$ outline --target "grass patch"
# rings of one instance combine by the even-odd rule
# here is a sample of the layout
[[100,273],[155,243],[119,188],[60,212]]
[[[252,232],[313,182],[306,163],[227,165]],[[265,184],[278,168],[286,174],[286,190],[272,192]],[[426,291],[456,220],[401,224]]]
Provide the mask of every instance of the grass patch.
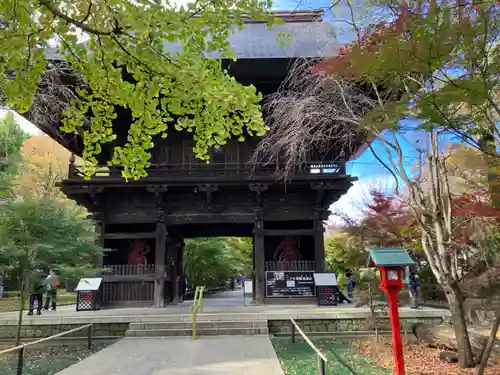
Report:
[[[11,312],[19,310],[19,297],[9,297],[0,299],[0,312]],[[57,305],[59,306],[75,304],[76,302],[76,293],[62,292],[58,293],[57,300]],[[29,308],[28,307],[28,300],[26,300],[25,309]],[[45,295],[44,297],[44,304],[45,302]]]
[[[390,375],[391,371],[385,368],[379,366],[365,357],[359,354],[347,343],[330,340],[316,340],[314,343],[323,354],[327,357],[328,361],[326,365],[326,374],[331,375]],[[276,352],[286,375],[317,375],[318,371],[316,354],[305,341],[297,340],[294,345],[290,338],[273,338],[272,341]]]
[[[42,348],[38,347],[26,349],[23,370],[23,375],[52,375],[74,364],[99,351],[105,348],[110,343],[95,343],[90,351],[85,344],[73,344],[69,343],[64,345],[52,346]],[[17,354],[0,355],[0,375],[17,375]]]

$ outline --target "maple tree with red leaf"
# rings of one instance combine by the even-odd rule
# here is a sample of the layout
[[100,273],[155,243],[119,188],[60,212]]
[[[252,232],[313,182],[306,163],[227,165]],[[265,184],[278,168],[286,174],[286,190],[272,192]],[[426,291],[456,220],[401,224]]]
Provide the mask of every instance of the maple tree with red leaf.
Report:
[[470,216],[491,219],[500,220],[500,209],[493,207],[487,196],[485,196],[484,192],[478,191],[473,191],[459,196],[454,199],[454,206],[452,209],[453,216]]
[[411,229],[413,226],[414,222],[408,209],[402,201],[393,196],[389,196],[377,189],[370,190],[371,203],[367,203],[364,212],[365,216],[361,223],[364,241],[371,245],[376,246],[388,246],[386,247],[404,246],[413,249],[413,240],[411,234]]
[[463,290],[470,294],[491,294],[500,282],[500,259],[498,255],[498,227],[500,223],[500,210],[493,206],[488,196],[478,190],[468,193],[459,195],[453,201],[452,211],[454,219],[455,229],[453,233],[453,244],[462,249],[462,264],[465,274],[462,282]]
[[379,53],[384,42],[390,38],[402,35],[409,29],[409,23],[415,20],[415,13],[410,11],[407,5],[405,5],[395,11],[396,20],[388,22],[381,22],[375,25],[371,25],[364,30],[358,32],[357,40],[340,47],[339,51],[337,55],[317,63],[313,68],[313,72],[325,72],[338,74],[344,76],[352,76],[352,72],[350,69],[357,60],[360,55],[371,55]]
[[[338,54],[317,63],[313,68],[313,72],[323,72],[349,78],[376,81],[375,83],[386,82],[390,71],[387,66],[381,66],[380,62],[387,63],[391,57],[400,57],[390,65],[398,68],[396,73],[407,72],[413,72],[417,74],[429,74],[428,66],[419,67],[418,62],[404,60],[409,58],[413,58],[421,62],[448,56],[455,46],[457,38],[473,29],[477,24],[477,20],[484,12],[480,5],[472,7],[465,4],[458,20],[446,23],[445,27],[441,27],[435,24],[435,28],[432,32],[439,38],[439,46],[436,51],[428,51],[428,45],[420,45],[414,35],[422,27],[428,26],[427,22],[432,18],[431,14],[439,12],[437,2],[432,1],[428,2],[405,2],[400,6],[388,6],[395,20],[379,22],[357,31],[357,39],[339,48]],[[443,14],[452,18],[454,14]],[[394,52],[398,52],[401,56],[394,56]]]
[[481,191],[473,191],[456,196],[453,200],[452,213],[454,224],[453,241],[456,245],[467,247],[476,242],[480,241],[481,236],[491,237],[494,233],[500,222],[500,209],[494,208],[488,195]]

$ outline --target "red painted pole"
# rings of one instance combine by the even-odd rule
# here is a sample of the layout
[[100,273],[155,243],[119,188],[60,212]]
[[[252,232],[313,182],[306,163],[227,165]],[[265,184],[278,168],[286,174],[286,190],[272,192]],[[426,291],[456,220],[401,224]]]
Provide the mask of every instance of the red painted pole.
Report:
[[401,287],[384,288],[383,289],[387,297],[389,304],[390,317],[392,334],[393,352],[394,356],[395,370],[395,375],[405,375],[405,369],[403,351],[403,346],[401,334],[400,322],[398,308],[398,294]]

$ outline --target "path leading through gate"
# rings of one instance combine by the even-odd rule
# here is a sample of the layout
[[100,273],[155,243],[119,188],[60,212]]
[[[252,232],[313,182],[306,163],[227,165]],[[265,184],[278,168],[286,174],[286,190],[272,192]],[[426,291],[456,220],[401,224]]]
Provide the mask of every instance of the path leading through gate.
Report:
[[58,373],[57,375],[221,375],[284,375],[271,342],[267,335],[260,336],[232,336],[202,337],[194,341],[190,338],[179,337],[165,338],[125,338],[88,358]]

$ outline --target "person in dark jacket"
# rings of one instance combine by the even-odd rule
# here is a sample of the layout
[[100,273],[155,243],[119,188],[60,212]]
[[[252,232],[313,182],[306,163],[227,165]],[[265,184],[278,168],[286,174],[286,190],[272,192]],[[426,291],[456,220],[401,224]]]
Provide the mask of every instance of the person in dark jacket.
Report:
[[414,270],[410,272],[409,279],[409,289],[411,300],[411,308],[414,309],[418,309],[422,308],[422,306],[420,300],[420,282],[418,276]]
[[353,297],[354,290],[356,285],[356,281],[355,274],[352,270],[348,269],[345,272],[345,276],[347,280],[348,296],[349,299],[352,299]]
[[32,316],[34,312],[35,301],[37,305],[37,315],[41,315],[43,304],[43,295],[46,289],[46,283],[45,274],[39,270],[36,271],[28,282],[29,300],[29,308],[28,315]]

